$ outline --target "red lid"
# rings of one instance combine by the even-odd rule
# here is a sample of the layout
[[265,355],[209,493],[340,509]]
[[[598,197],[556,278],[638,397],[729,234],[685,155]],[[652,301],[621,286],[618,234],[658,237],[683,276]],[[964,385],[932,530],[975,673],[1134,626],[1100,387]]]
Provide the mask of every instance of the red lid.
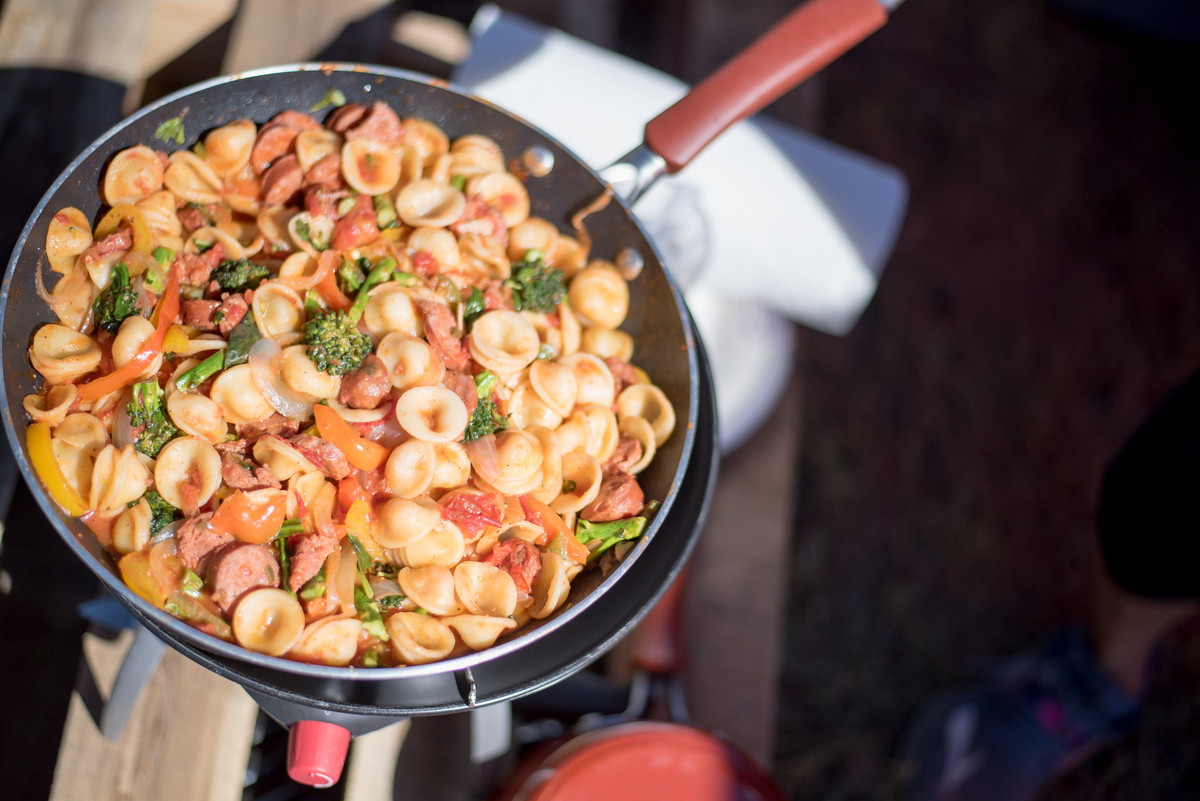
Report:
[[310,720],[301,720],[292,724],[289,732],[288,755],[288,773],[291,779],[300,783],[317,787],[328,787],[334,785],[339,779],[344,766],[351,735],[347,729],[332,723]]
[[713,735],[684,726],[669,724],[652,725],[634,724],[596,732],[577,739],[553,756],[534,773],[524,795],[516,796],[532,801],[660,801],[666,799],[685,799],[697,801],[783,801],[784,797],[774,783],[745,756]]

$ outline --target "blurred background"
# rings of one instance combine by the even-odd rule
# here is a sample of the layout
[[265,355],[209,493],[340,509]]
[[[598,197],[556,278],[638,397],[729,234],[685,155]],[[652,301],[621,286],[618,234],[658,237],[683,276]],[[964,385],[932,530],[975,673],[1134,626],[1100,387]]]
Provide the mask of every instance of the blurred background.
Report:
[[[893,756],[905,726],[929,695],[1087,613],[1098,480],[1109,456],[1169,389],[1200,367],[1200,124],[1194,110],[1200,63],[1200,19],[1192,2],[1096,0],[907,0],[884,29],[766,111],[776,119],[898,168],[910,184],[907,214],[873,299],[850,334],[838,337],[796,325],[791,399],[795,421],[782,429],[794,447],[792,491],[777,499],[789,522],[772,769],[792,799],[897,798],[904,771]],[[273,63],[282,39],[318,58],[368,60],[443,75],[464,55],[462,29],[480,4],[468,0],[340,3],[340,25],[304,26],[306,2],[88,2],[4,0],[0,4],[0,151],[6,195],[0,213],[0,252],[7,254],[39,197],[70,158],[125,113],[178,87],[218,74]],[[6,715],[40,717],[51,734],[66,712],[63,694],[20,686],[33,656],[44,688],[71,684],[82,624],[71,610],[95,585],[59,543],[11,533],[38,526],[26,489],[18,486],[0,561]],[[700,79],[792,8],[785,0],[592,0],[513,0],[500,6],[643,62],[689,83]],[[1200,788],[1200,627],[1190,626],[1163,644],[1140,731],[1059,780],[1047,799],[1196,798]],[[22,747],[6,726],[6,764],[21,764],[31,788],[48,788],[56,754]],[[89,45],[29,22],[56,14],[105,35]],[[12,593],[12,574],[54,575],[40,591]],[[734,468],[754,460],[768,429],[726,458]],[[149,24],[170,34],[127,47]],[[32,624],[50,639],[23,640]],[[435,15],[414,30],[412,12]]]

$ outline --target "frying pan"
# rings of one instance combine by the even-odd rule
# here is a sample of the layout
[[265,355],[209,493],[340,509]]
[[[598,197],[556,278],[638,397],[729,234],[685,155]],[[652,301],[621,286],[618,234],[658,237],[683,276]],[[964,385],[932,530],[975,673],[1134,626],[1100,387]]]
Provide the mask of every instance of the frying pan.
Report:
[[[659,176],[682,168],[714,137],[828,63],[885,23],[886,13],[877,0],[815,0],[796,10],[756,44],[646,126],[646,143],[599,175],[551,137],[501,109],[436,80],[399,70],[352,64],[295,64],[218,78],[175,93],[139,111],[101,136],[68,166],[43,197],[18,239],[0,294],[1,361],[4,423],[19,465],[44,513],[64,540],[136,618],[178,650],[246,687],[265,709],[285,723],[316,717],[356,733],[387,723],[363,719],[456,711],[527,694],[582,668],[618,640],[649,608],[689,554],[700,513],[693,498],[689,514],[676,514],[675,507],[689,484],[706,494],[712,473],[689,464],[699,436],[710,437],[716,424],[701,398],[709,379],[681,293],[628,205]],[[595,257],[614,259],[622,252],[636,254],[645,265],[632,285],[627,330],[637,340],[637,359],[673,402],[678,416],[676,431],[641,478],[647,497],[660,500],[662,506],[642,539],[609,576],[591,570],[579,577],[560,612],[481,652],[429,665],[363,670],[304,664],[255,653],[206,635],[144,602],[121,583],[114,561],[83,524],[63,513],[35,479],[25,445],[22,399],[40,384],[26,357],[34,331],[55,318],[34,291],[48,222],[59,209],[72,205],[97,220],[101,212],[99,185],[108,159],[118,150],[138,144],[160,146],[155,133],[164,120],[182,117],[189,142],[210,129],[242,117],[262,123],[281,110],[318,107],[331,90],[339,90],[349,102],[387,101],[401,116],[421,117],[437,124],[452,138],[474,132],[492,137],[509,158],[534,158],[552,170],[527,182],[533,212],[569,232],[571,215],[609,193],[612,201],[586,219]]]

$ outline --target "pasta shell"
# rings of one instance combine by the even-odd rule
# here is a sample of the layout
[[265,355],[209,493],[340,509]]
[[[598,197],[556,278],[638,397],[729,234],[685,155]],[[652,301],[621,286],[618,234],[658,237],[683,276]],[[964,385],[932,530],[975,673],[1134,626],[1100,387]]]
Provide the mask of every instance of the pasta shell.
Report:
[[637,475],[647,467],[656,455],[658,439],[653,427],[650,422],[641,417],[631,416],[619,420],[619,430],[622,435],[630,437],[638,441],[641,447],[642,454],[638,460],[626,469],[632,475]]
[[470,477],[471,465],[465,449],[460,442],[451,442],[434,443],[434,452],[436,461],[433,476],[430,485],[430,490],[459,487],[467,483]]
[[341,387],[341,377],[326,373],[317,368],[316,364],[309,358],[307,346],[297,344],[283,349],[280,361],[280,373],[284,381],[291,389],[315,402],[327,398],[336,397]]
[[52,440],[52,447],[56,461],[68,484],[85,500],[89,497],[94,466],[94,457],[84,450],[68,444],[56,436]]
[[120,554],[126,554],[142,550],[149,542],[152,513],[149,505],[143,497],[136,504],[121,511],[114,520],[111,532],[113,548]]
[[289,219],[287,227],[289,237],[294,247],[315,256],[320,252],[329,249],[331,241],[334,222],[327,217],[313,215],[308,212],[300,212]]
[[169,191],[164,190],[154,193],[136,203],[136,207],[142,214],[148,227],[157,244],[161,244],[166,239],[177,239],[182,233],[182,225],[176,212],[176,200],[174,194]]
[[149,483],[149,473],[139,459],[136,451],[131,444],[119,449],[110,444],[106,446],[96,455],[88,497],[88,505],[99,517],[109,517],[117,514],[144,494]]
[[74,402],[77,396],[77,390],[74,384],[52,385],[45,393],[26,395],[22,401],[23,408],[34,422],[41,422],[51,426],[56,426],[64,420],[70,407]]
[[403,391],[418,386],[432,386],[440,384],[445,374],[445,365],[433,352],[427,341],[406,333],[396,332],[387,334],[380,340],[375,353],[388,368],[393,386]]
[[609,406],[594,405],[583,408],[583,414],[588,430],[588,444],[586,448],[587,452],[591,454],[602,464],[607,462],[614,452],[619,440],[619,429],[616,415]]
[[546,263],[551,266],[563,271],[565,277],[570,279],[586,265],[588,250],[574,237],[560,234],[555,240],[550,251],[546,252]]
[[221,484],[221,457],[211,444],[198,438],[189,436],[172,439],[160,452],[154,466],[154,477],[157,490],[167,502],[191,515],[208,502]]
[[442,386],[428,386],[409,389],[398,398],[395,405],[395,416],[402,428],[415,438],[433,443],[445,443],[460,439],[470,418],[462,399],[453,391]]
[[451,628],[468,647],[477,651],[492,647],[501,636],[517,627],[517,621],[504,617],[493,617],[473,615],[457,615],[444,618],[443,623]]
[[469,232],[463,235],[459,242],[461,261],[485,277],[502,280],[511,277],[511,264],[507,256],[504,244],[499,240],[479,233]]
[[375,536],[376,541],[385,548],[402,548],[415,542],[429,534],[440,525],[442,519],[440,508],[427,498],[414,499],[402,498],[392,498],[380,506],[378,512],[381,525]]
[[468,195],[478,195],[488,204],[500,212],[506,226],[511,228],[523,222],[530,216],[530,200],[525,184],[510,172],[494,172],[470,177],[466,183],[466,191]]
[[518,495],[532,488],[529,483],[533,479],[533,487],[539,482],[539,473],[543,460],[543,446],[537,437],[529,431],[513,430],[502,430],[496,434],[496,447],[497,457],[500,467],[499,474],[489,482],[505,494]]
[[569,366],[543,359],[536,360],[530,365],[529,376],[530,384],[539,397],[552,409],[562,417],[568,416],[575,407],[579,389],[578,381],[574,370]]
[[562,424],[563,416],[547,404],[544,400],[534,389],[530,382],[526,379],[512,393],[506,404],[510,425],[517,428],[526,428],[536,425],[555,428]]
[[542,566],[534,580],[532,587],[533,602],[527,610],[532,619],[543,619],[548,617],[561,607],[568,597],[570,589],[570,581],[567,571],[568,566],[566,561],[553,552],[546,551],[541,554]]
[[459,266],[461,259],[458,239],[451,231],[445,228],[420,227],[413,230],[409,237],[408,246],[411,250],[418,252],[423,251],[429,253],[438,263],[442,270],[451,270]]
[[51,293],[50,306],[63,325],[78,331],[91,328],[93,317],[93,302],[99,291],[81,259],[68,273],[57,281]]
[[624,331],[598,328],[588,328],[582,332],[580,347],[583,351],[594,355],[602,359],[613,358],[626,362],[632,362],[634,350],[634,344],[633,337]]
[[219,241],[223,247],[226,259],[235,260],[245,258],[249,255],[246,247],[235,235],[216,227],[206,226],[194,230],[184,243],[184,252],[191,253],[203,252]]
[[618,420],[635,417],[646,419],[652,427],[657,445],[660,445],[670,437],[675,426],[676,419],[674,407],[661,389],[653,384],[634,384],[625,388],[618,397],[616,403]]
[[340,134],[323,127],[319,127],[301,131],[294,140],[294,152],[302,169],[307,171],[318,162],[329,155],[340,152],[343,140]]
[[327,484],[324,474],[320,470],[310,469],[309,472],[295,472],[287,482],[287,517],[296,519],[305,518],[310,520],[309,525],[311,531],[311,511],[318,496]]
[[561,515],[580,511],[596,499],[603,479],[601,466],[595,457],[583,450],[575,449],[562,456],[562,474],[563,484],[570,482],[574,487],[568,492],[563,492],[550,503],[551,508]]
[[176,391],[169,394],[166,401],[167,412],[174,424],[184,432],[214,444],[224,441],[228,433],[228,425],[218,404],[210,398],[198,392],[184,392]]
[[494,372],[507,374],[524,369],[536,358],[541,345],[540,339],[534,326],[520,313],[504,310],[492,310],[484,313],[476,320],[468,337],[470,352],[477,362]]
[[221,179],[212,168],[194,153],[188,150],[180,150],[172,153],[161,183],[177,197],[184,202],[206,205],[221,202],[224,186]]
[[491,138],[478,134],[468,134],[455,139],[449,150],[451,157],[451,175],[464,175],[469,176],[482,173],[500,172],[505,169],[503,153],[498,144]]
[[52,270],[61,274],[67,274],[74,265],[76,257],[92,245],[93,239],[88,218],[78,208],[68,207],[60,210],[52,217],[47,229],[45,244],[45,254]]
[[254,293],[251,303],[255,321],[264,335],[273,338],[281,335],[300,331],[306,320],[303,300],[295,290],[279,281],[266,281]]
[[434,531],[413,543],[397,550],[403,564],[416,568],[439,566],[449,568],[461,561],[465,553],[465,543],[461,533],[453,523],[444,520]]
[[271,587],[261,587],[248,592],[238,600],[233,614],[232,625],[233,634],[238,643],[249,650],[273,656],[283,656],[299,641],[305,625],[304,611],[298,599],[283,589]]
[[463,193],[448,184],[429,179],[418,179],[402,187],[396,195],[395,205],[398,216],[405,224],[415,227],[425,226],[444,227],[458,220],[465,208],[466,202]]
[[212,400],[218,404],[226,421],[234,425],[241,425],[265,419],[273,413],[274,409],[258,387],[253,378],[251,367],[247,364],[239,364],[221,371],[215,379],[209,393]]
[[436,457],[432,443],[413,438],[402,443],[392,451],[385,465],[385,480],[389,491],[394,497],[407,498],[415,498],[426,492],[432,480],[436,466]]
[[558,306],[559,330],[560,343],[559,352],[560,356],[570,355],[580,350],[581,346],[582,327],[578,319],[571,310],[569,303],[563,303]]
[[281,206],[269,206],[260,210],[256,215],[256,226],[265,241],[264,247],[268,252],[292,250],[294,246],[289,229],[289,224],[294,215],[291,207]]
[[204,137],[205,160],[214,173],[223,178],[235,175],[243,170],[249,163],[250,157],[257,135],[257,126],[251,120],[239,119],[214,129]]
[[[289,481],[295,476],[317,471],[317,467],[285,439],[279,436],[263,436],[254,443],[253,452],[255,460],[269,470],[274,478],[281,483]],[[324,488],[324,481],[314,489],[319,490]]]
[[514,613],[518,598],[516,586],[509,573],[485,562],[465,561],[455,566],[453,573],[455,592],[463,607],[469,614],[506,618]]
[[610,370],[603,360],[583,351],[559,358],[559,364],[573,372],[577,383],[576,406],[590,405],[612,406],[615,399],[616,389],[615,380]]
[[[112,357],[115,368],[122,368],[140,354],[155,332],[155,326],[146,318],[136,315],[125,318],[112,342]],[[137,374],[138,379],[145,380],[159,372],[164,357],[160,351],[147,367]]]
[[307,626],[296,643],[288,653],[289,658],[319,664],[338,666],[348,666],[356,655],[364,627],[361,621],[354,617],[322,618]]
[[29,352],[31,364],[50,384],[68,383],[87,375],[98,368],[102,354],[100,346],[90,337],[71,328],[52,323],[42,326],[34,336]]
[[366,139],[352,139],[343,145],[341,153],[341,166],[343,176],[350,187],[361,194],[372,195],[381,195],[391,192],[396,186],[401,176],[401,165],[399,157],[393,149],[381,143]]
[[107,443],[108,438],[104,424],[94,415],[82,412],[76,412],[67,416],[54,430],[54,436],[65,443],[87,453],[89,457],[94,458]]
[[405,288],[397,282],[389,282],[378,286],[370,292],[361,320],[366,331],[378,342],[389,333],[397,332],[416,336],[420,330],[420,318],[414,305]]
[[397,581],[405,595],[419,607],[434,615],[449,615],[462,613],[463,607],[455,592],[455,576],[448,567],[437,565],[431,565],[422,567],[404,567],[398,572]]
[[606,262],[594,262],[570,278],[568,297],[572,310],[584,326],[608,329],[616,329],[624,322],[629,310],[629,289],[625,280],[612,265]]
[[409,117],[403,120],[403,145],[413,149],[420,157],[424,163],[430,163],[435,159],[449,151],[449,138],[440,127],[430,121],[418,118]]
[[449,655],[455,644],[455,635],[446,625],[431,616],[418,613],[400,612],[388,617],[385,623],[390,637],[389,641],[395,658],[400,663],[413,665],[424,664],[440,660]]
[[548,220],[538,217],[530,217],[515,226],[510,227],[507,251],[509,259],[514,262],[521,261],[529,250],[536,250],[543,254],[550,253],[559,235],[557,228]]
[[105,202],[112,207],[120,203],[134,203],[162,189],[164,181],[164,168],[157,152],[144,145],[137,145],[118,152],[106,168],[104,177],[103,188]]

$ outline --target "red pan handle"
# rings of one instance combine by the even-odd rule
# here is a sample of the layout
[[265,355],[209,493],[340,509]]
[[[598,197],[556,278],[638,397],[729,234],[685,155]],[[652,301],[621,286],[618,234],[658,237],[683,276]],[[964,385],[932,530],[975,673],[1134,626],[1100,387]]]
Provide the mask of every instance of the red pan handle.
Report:
[[651,674],[670,675],[679,673],[684,669],[685,655],[683,628],[683,610],[684,590],[687,574],[686,569],[672,584],[656,604],[639,624],[631,636],[631,652],[633,663],[637,669]]
[[299,783],[321,788],[334,786],[340,778],[344,766],[351,737],[350,730],[329,722],[313,720],[300,720],[293,723],[289,730],[287,768],[290,779]]
[[886,22],[887,14],[880,0],[811,0],[798,8],[729,63],[697,85],[685,97],[650,121],[645,128],[645,144],[666,161],[668,173],[673,173],[684,167],[708,144],[732,124],[755,113],[793,87],[814,74],[877,30]]

